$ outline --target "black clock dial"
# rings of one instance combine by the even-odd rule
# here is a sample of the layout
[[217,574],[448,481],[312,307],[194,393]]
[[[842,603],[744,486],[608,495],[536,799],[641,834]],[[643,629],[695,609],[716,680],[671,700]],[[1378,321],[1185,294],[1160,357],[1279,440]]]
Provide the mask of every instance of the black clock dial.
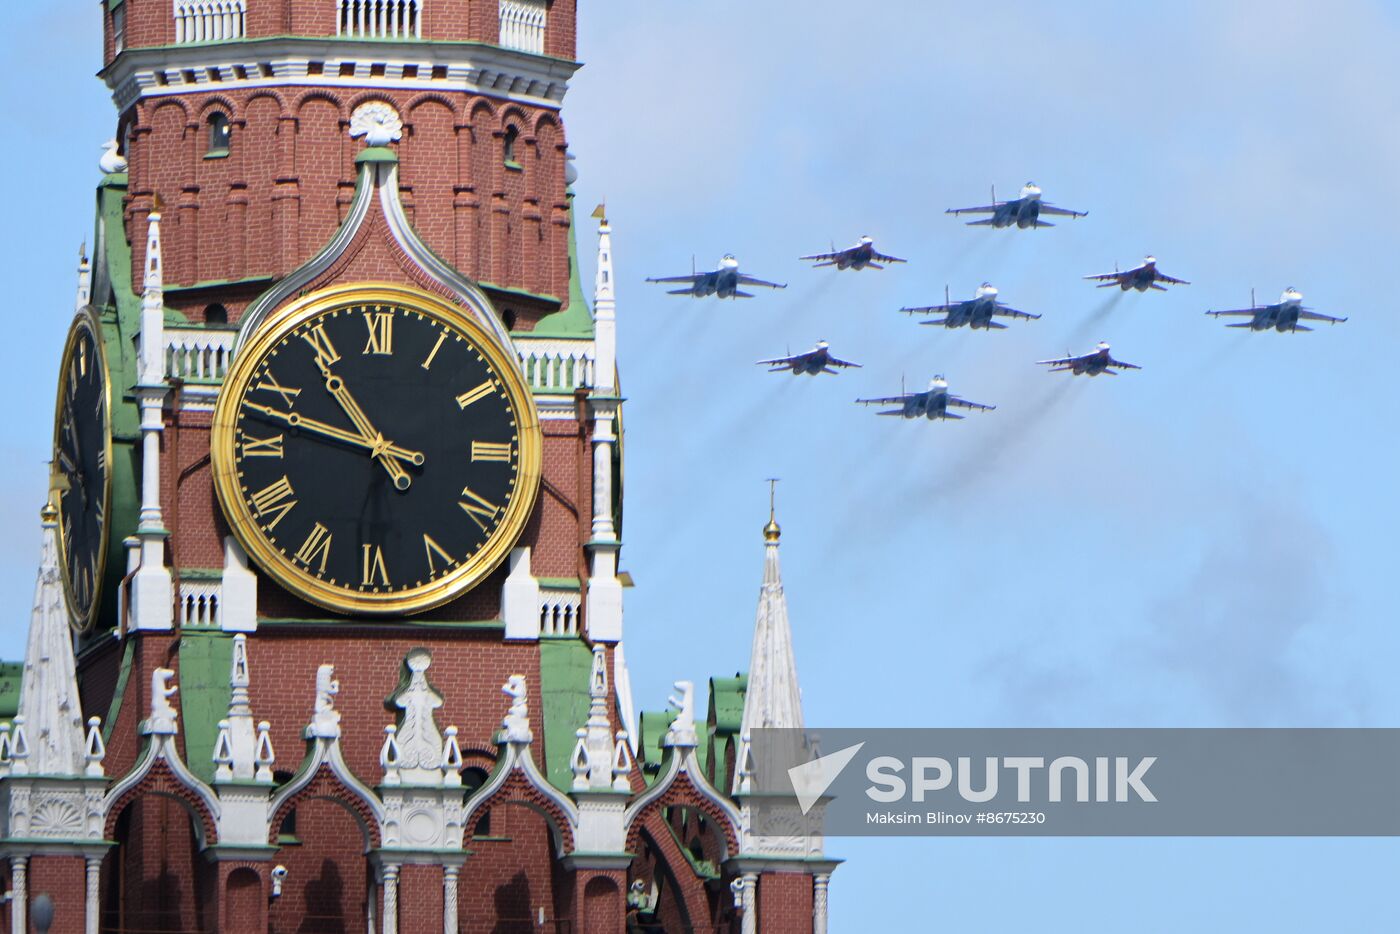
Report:
[[532,503],[538,462],[533,407],[504,360],[475,329],[433,310],[399,302],[350,302],[306,314],[265,342],[229,390],[228,439],[232,468],[228,490],[237,501],[234,518],[260,562],[307,599],[338,609],[409,612],[442,602],[473,566],[500,561],[500,539],[519,529],[521,508]]
[[106,525],[110,486],[108,461],[111,455],[109,425],[109,394],[105,358],[100,342],[98,325],[86,314],[76,320],[65,348],[59,383],[53,458],[58,499],[60,539],[60,562],[72,623],[81,629],[90,625],[100,597],[100,586],[105,559]]

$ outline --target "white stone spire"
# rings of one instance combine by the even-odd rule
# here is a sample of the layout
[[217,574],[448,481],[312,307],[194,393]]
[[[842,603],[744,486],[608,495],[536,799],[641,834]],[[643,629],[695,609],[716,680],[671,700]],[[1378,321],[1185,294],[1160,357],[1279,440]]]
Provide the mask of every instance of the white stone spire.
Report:
[[611,228],[606,216],[605,205],[600,204],[592,216],[599,219],[597,265],[595,276],[594,307],[596,351],[596,387],[605,394],[615,392],[616,350],[616,300],[611,241]]
[[766,552],[764,574],[757,611],[752,652],[740,735],[747,738],[755,728],[803,728],[800,691],[779,560],[780,528],[776,521],[770,487],[770,519],[764,530]]
[[57,509],[50,503],[42,511],[43,542],[18,709],[29,748],[27,771],[33,775],[83,776],[86,766],[86,731],[81,713],[67,607],[58,564]]
[[164,341],[163,266],[161,236],[161,206],[158,199],[148,216],[148,226],[144,265],[140,344],[140,383],[147,385],[158,385],[164,381]]
[[85,241],[80,248],[80,259],[78,269],[78,281],[75,300],[75,311],[79,312],[90,303],[91,293],[91,265],[86,250]]

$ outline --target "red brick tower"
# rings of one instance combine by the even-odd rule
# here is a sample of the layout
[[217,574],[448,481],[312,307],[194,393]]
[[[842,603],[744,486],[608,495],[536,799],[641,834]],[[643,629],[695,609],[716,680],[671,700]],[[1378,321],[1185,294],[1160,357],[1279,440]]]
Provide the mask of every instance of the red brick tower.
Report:
[[[713,686],[707,743],[700,742],[689,683],[672,711],[635,722],[623,651],[614,299],[610,229],[601,209],[593,309],[585,302],[577,266],[571,181],[560,110],[575,64],[575,0],[105,0],[105,79],[120,114],[97,194],[97,244],[60,374],[53,503],[46,513],[40,590],[19,716],[0,733],[1,850],[15,931],[37,892],[57,888],[55,931],[609,931],[745,929],[823,931],[827,862],[749,851],[733,774],[737,724],[720,725]],[[59,606],[77,633],[71,665],[55,629]],[[31,755],[31,725],[41,715],[46,753]],[[743,708],[744,681],[721,688]]]

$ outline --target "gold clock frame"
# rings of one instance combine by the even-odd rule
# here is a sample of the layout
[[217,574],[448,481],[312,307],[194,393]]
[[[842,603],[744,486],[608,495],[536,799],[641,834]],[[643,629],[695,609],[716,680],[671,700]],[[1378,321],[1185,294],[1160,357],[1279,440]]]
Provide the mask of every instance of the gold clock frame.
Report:
[[109,549],[113,462],[112,415],[112,383],[100,321],[91,308],[83,308],[73,320],[62,352],[54,412],[53,450],[54,472],[57,473],[57,459],[67,376],[79,334],[86,333],[95,350],[95,357],[103,379],[104,432],[102,440],[106,467],[103,488],[105,520],[98,536],[97,566],[94,573],[93,592],[88,612],[80,617],[74,613],[75,602],[66,555],[67,551],[62,514],[62,497],[55,497],[58,511],[57,525],[58,561],[70,626],[79,633],[85,633],[93,627],[101,605],[103,581],[105,577]]
[[[467,312],[434,294],[413,287],[381,282],[359,282],[339,285],[312,293],[282,308],[262,322],[232,362],[217,399],[211,431],[211,455],[214,486],[222,511],[238,541],[263,571],[296,596],[321,607],[350,615],[393,616],[421,613],[455,599],[481,582],[505,560],[533,513],[540,486],[543,440],[537,407],[511,350],[499,346],[493,336]],[[336,308],[374,303],[398,305],[428,315],[460,331],[478,347],[500,378],[516,415],[520,451],[515,492],[498,528],[481,548],[446,575],[411,590],[392,593],[351,593],[329,586],[297,566],[264,538],[240,491],[235,458],[237,412],[249,388],[250,379],[267,352],[306,320]]]

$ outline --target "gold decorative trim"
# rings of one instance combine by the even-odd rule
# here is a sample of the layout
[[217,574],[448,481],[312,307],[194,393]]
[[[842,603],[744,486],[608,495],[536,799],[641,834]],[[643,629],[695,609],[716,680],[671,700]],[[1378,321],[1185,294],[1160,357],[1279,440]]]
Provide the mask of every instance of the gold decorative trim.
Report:
[[[453,600],[481,582],[505,560],[532,515],[540,486],[543,441],[538,412],[513,350],[500,345],[470,313],[429,292],[412,287],[380,282],[359,282],[336,286],[305,296],[270,315],[239,351],[225,378],[215,408],[211,438],[211,452],[214,487],[223,512],[239,542],[262,570],[294,595],[325,608],[353,615],[408,615],[420,613]],[[483,547],[449,574],[414,589],[387,594],[350,592],[329,586],[291,562],[264,538],[239,489],[236,460],[236,420],[253,374],[265,355],[305,320],[338,308],[373,303],[394,304],[429,315],[458,330],[478,347],[501,379],[517,417],[520,449],[516,489],[499,526]]]
[[98,535],[98,548],[91,603],[87,613],[79,618],[74,611],[75,602],[66,555],[66,546],[62,516],[62,497],[58,497],[57,534],[59,567],[71,626],[79,633],[86,632],[92,628],[101,605],[103,581],[106,575],[112,502],[112,476],[113,472],[111,378],[100,321],[90,307],[86,307],[74,317],[62,354],[56,396],[53,439],[53,458],[56,471],[64,398],[65,382],[78,335],[85,332],[92,343],[103,383],[103,412],[104,480],[103,497],[105,521]]

